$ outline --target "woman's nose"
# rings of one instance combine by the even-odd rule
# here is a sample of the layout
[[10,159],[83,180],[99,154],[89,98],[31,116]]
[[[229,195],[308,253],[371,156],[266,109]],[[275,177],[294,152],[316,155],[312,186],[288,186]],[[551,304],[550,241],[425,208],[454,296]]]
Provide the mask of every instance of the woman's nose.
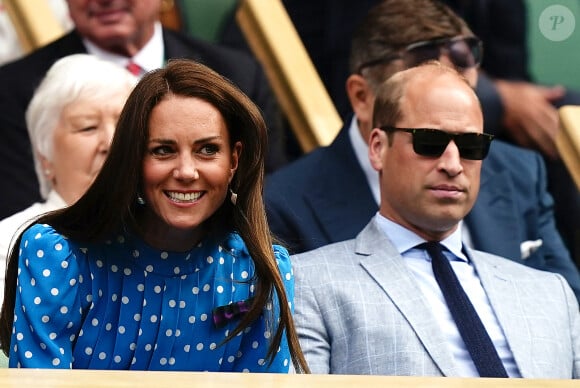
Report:
[[183,155],[178,160],[178,165],[173,171],[173,177],[177,179],[184,180],[194,180],[199,178],[199,174],[194,159],[189,155]]

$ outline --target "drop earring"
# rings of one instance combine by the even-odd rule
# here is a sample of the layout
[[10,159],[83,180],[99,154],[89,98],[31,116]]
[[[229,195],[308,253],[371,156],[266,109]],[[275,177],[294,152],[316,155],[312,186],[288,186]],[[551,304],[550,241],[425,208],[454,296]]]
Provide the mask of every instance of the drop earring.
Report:
[[142,195],[138,195],[136,199],[136,202],[140,205],[145,205],[146,203],[143,197],[140,196]]
[[237,201],[237,197],[238,197],[237,193],[233,192],[231,188],[229,189],[230,193],[230,199],[233,205],[236,205]]

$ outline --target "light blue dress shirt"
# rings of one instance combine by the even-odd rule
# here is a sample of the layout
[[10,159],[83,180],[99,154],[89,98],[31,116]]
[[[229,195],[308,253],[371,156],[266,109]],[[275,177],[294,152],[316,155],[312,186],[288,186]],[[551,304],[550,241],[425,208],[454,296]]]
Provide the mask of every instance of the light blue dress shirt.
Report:
[[[478,373],[448,308],[441,291],[434,277],[431,265],[431,258],[425,250],[414,248],[425,240],[409,230],[377,213],[376,219],[379,226],[391,240],[411,271],[432,310],[434,316],[442,330],[456,363],[461,376],[470,377],[479,377]],[[461,227],[459,226],[452,234],[441,242],[448,250],[443,253],[448,258],[455,273],[488,332],[507,372],[510,377],[521,377],[520,373],[501,327],[478,276],[476,270],[462,250],[462,236]]]

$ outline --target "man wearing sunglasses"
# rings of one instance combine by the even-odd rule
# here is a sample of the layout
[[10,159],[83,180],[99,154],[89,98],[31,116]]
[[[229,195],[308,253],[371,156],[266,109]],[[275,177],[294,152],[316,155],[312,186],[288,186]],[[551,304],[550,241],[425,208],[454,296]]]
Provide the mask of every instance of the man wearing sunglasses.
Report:
[[[353,238],[360,232],[377,210],[380,199],[378,177],[368,161],[368,140],[372,127],[372,110],[377,86],[398,71],[417,65],[426,60],[436,59],[447,65],[457,68],[474,86],[477,82],[477,67],[482,57],[481,43],[471,32],[463,20],[445,6],[430,0],[384,0],[370,11],[353,37],[351,55],[351,73],[346,82],[346,90],[355,115],[345,126],[331,145],[315,151],[268,177],[266,181],[265,196],[268,218],[272,231],[296,253],[311,250],[324,245]],[[552,199],[546,190],[546,176],[542,159],[537,153],[512,146],[496,139],[482,168],[482,183],[478,199],[462,224],[466,243],[476,249],[502,256],[519,263],[535,268],[558,273],[564,276],[580,300],[580,276],[555,226]]]
[[[548,190],[554,198],[556,225],[576,264],[580,269],[580,193],[568,169],[560,157],[555,143],[559,128],[558,108],[565,105],[580,105],[580,90],[566,84],[565,79],[571,72],[576,76],[576,50],[570,50],[577,35],[578,1],[532,0],[444,0],[447,4],[459,14],[464,16],[466,21],[485,44],[485,52],[478,81],[478,95],[483,106],[485,130],[514,144],[524,147],[539,150],[544,157],[548,179]],[[576,29],[570,39],[554,43],[541,33],[543,20],[566,20],[566,24],[557,24],[548,31],[560,33],[567,31],[565,25],[574,27],[574,16],[576,16]],[[556,74],[542,81],[541,73],[556,69],[563,75],[561,80]],[[559,3],[560,10],[570,6],[574,14],[561,19],[562,13],[554,10]]]
[[483,134],[483,116],[478,98],[466,79],[453,69],[438,62],[429,62],[397,73],[378,87],[374,104],[373,125],[369,140],[369,159],[380,180],[380,206],[378,212],[356,238],[293,256],[293,266],[296,282],[295,319],[302,348],[312,373],[403,375],[470,377],[580,378],[580,314],[577,300],[563,276],[529,268],[506,259],[469,248],[463,242],[460,223],[474,205],[479,191],[482,160],[487,156],[493,136]]

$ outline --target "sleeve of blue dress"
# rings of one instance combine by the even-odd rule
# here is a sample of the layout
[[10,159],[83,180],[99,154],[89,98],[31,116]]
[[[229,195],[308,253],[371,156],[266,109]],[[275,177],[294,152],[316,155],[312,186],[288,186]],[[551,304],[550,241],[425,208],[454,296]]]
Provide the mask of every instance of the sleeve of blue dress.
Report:
[[[275,321],[274,330],[277,328],[277,324],[280,318],[279,307],[276,295],[274,295],[273,302],[273,306],[267,306],[266,310],[260,319],[244,331],[244,337],[241,342],[240,347],[240,356],[234,370],[245,372],[288,373],[289,368],[291,361],[290,353],[286,336],[284,331],[281,343],[271,363],[266,358],[267,351],[271,340],[276,332],[269,332],[265,321],[266,317],[272,316]],[[294,290],[294,278],[292,272],[290,259],[288,251],[284,248],[280,246],[274,245],[274,251],[279,270],[284,283],[287,298],[293,312]],[[275,313],[270,314],[272,307]]]
[[[18,280],[16,293],[14,325],[12,336],[9,363],[9,367],[46,368],[72,368],[72,348],[81,323],[82,308],[79,290],[82,286],[83,281],[91,281],[82,277],[79,262],[70,248],[70,242],[48,225],[35,224],[25,232],[21,241],[18,264]],[[85,300],[91,299],[85,295]]]

